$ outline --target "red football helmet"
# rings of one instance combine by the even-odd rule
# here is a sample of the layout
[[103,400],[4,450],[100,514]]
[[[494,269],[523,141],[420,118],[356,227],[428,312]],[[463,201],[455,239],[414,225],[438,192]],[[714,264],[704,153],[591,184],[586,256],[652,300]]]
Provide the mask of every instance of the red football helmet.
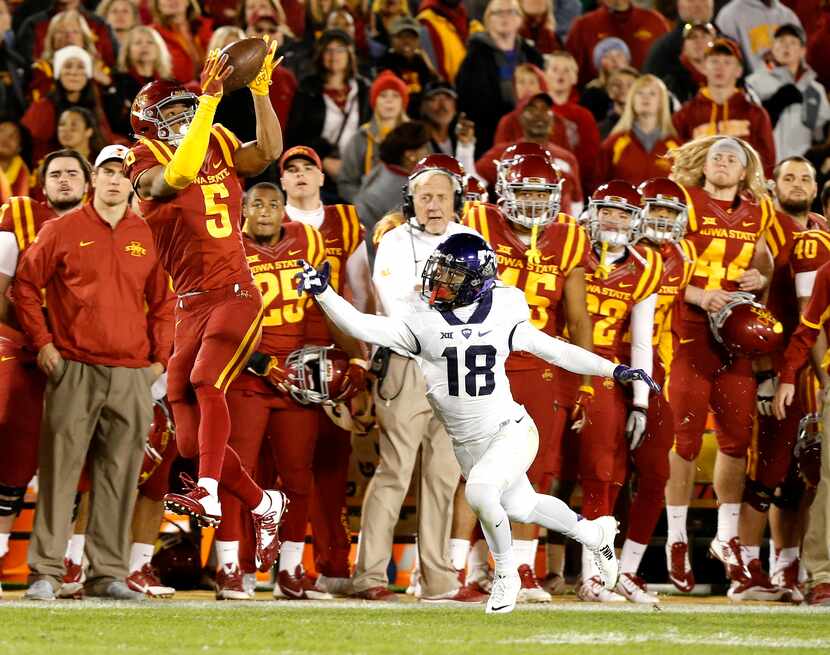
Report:
[[286,359],[287,384],[290,395],[300,404],[331,404],[343,391],[349,366],[349,357],[345,352],[333,346],[305,346],[292,352]]
[[[623,246],[634,242],[639,229],[641,197],[639,193],[635,187],[629,183],[621,180],[613,180],[598,187],[591,196],[588,209],[588,228],[591,241],[605,243],[611,246]],[[616,218],[604,218],[599,215],[602,208],[622,210],[628,215],[628,220],[622,222]]]
[[533,155],[542,157],[553,163],[553,157],[551,152],[543,146],[534,142],[522,141],[506,148],[503,152],[499,160],[495,161],[496,167],[496,173],[495,193],[499,198],[503,197],[505,190],[505,183],[504,176],[507,169],[513,164],[523,157]]
[[476,177],[472,175],[466,177],[466,179],[464,190],[464,200],[468,202],[487,202],[488,198],[488,193],[486,188],[482,182]]
[[715,339],[720,343],[733,355],[753,358],[773,352],[783,346],[784,341],[783,326],[767,308],[754,300],[750,293],[734,292],[732,300],[719,311],[709,315],[710,325]]
[[679,242],[685,234],[688,218],[685,193],[681,186],[669,178],[661,177],[645,181],[638,188],[642,201],[643,206],[641,212],[640,237],[648,240],[656,244]]
[[[504,173],[504,186],[502,200],[503,209],[508,219],[527,228],[535,226],[545,226],[553,222],[559,213],[562,187],[562,177],[557,168],[546,158],[538,155],[527,155],[519,158],[509,165]],[[547,194],[546,199],[519,197],[521,192],[537,192]]]
[[161,583],[179,590],[192,590],[198,587],[201,577],[201,556],[193,536],[180,528],[175,532],[163,532],[159,537],[160,546],[151,559],[152,565],[158,572]]
[[143,461],[139,476],[139,485],[143,484],[155,471],[162,463],[166,449],[174,443],[175,429],[170,410],[163,400],[154,400],[154,415],[147,441],[145,444]]
[[817,486],[821,477],[821,455],[823,427],[820,415],[813,413],[804,416],[800,421],[799,426],[798,437],[793,452],[799,473],[806,483],[813,487]]
[[[174,80],[156,80],[145,85],[136,95],[131,108],[131,127],[136,138],[141,136],[175,143],[183,138],[185,129],[193,119],[198,102],[198,97]],[[162,110],[172,104],[185,104],[186,110],[165,119],[162,115]]]

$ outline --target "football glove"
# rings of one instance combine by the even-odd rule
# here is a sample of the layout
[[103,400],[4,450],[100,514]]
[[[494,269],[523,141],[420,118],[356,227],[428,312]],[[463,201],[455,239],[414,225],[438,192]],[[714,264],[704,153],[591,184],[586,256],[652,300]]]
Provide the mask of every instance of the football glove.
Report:
[[620,383],[628,383],[640,380],[646,383],[650,390],[654,393],[659,393],[661,389],[660,385],[655,382],[652,378],[641,369],[634,369],[621,364],[614,369],[613,376],[616,381]]
[[644,438],[647,424],[647,411],[645,408],[635,407],[630,412],[626,423],[625,434],[629,444],[630,450],[634,451],[640,446]]
[[366,391],[366,361],[354,358],[349,361],[349,365],[346,372],[341,393],[335,398],[335,402],[344,402],[349,400],[362,391]]
[[272,78],[273,70],[278,66],[282,59],[275,61],[275,55],[278,44],[275,40],[269,43],[270,36],[266,34],[263,37],[268,48],[261,68],[255,79],[247,85],[254,95],[263,96],[269,95],[269,88],[272,82]]
[[594,391],[593,387],[586,385],[579,386],[579,389],[570,416],[573,426],[576,431],[580,431],[587,422],[587,411],[594,398]]
[[759,380],[756,393],[756,402],[758,414],[764,416],[773,416],[773,401],[777,387],[777,379],[770,371],[755,377]]
[[284,392],[287,391],[287,382],[288,376],[286,371],[279,366],[278,358],[274,356],[270,356],[259,352],[254,352],[248,362],[246,369],[253,374],[264,378],[273,386],[277,389]]
[[324,292],[329,287],[330,271],[330,265],[328,261],[324,262],[320,270],[316,270],[313,266],[304,260],[298,260],[298,264],[302,267],[303,271],[296,273],[295,278],[298,283],[297,290],[299,294],[306,293],[316,296]]

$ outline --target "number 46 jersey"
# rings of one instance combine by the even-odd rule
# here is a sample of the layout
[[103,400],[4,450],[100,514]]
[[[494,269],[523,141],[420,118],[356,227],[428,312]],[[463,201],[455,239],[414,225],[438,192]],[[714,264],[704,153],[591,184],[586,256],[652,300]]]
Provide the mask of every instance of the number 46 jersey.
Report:
[[[240,143],[231,132],[219,124],[212,126],[207,154],[196,180],[170,198],[141,200],[141,212],[152,232],[160,260],[171,277],[177,294],[214,289],[251,281],[251,274],[247,264],[240,231],[242,191],[232,158]],[[140,138],[139,143],[130,150],[124,162],[125,172],[135,188],[142,173],[152,168],[168,164],[175,151],[174,147],[162,141]]]
[[531,326],[529,309],[523,292],[498,282],[495,288],[474,305],[442,313],[421,303],[411,315],[400,319],[362,314],[329,288],[317,298],[321,306],[338,327],[360,340],[410,352],[414,356],[425,378],[428,402],[454,441],[463,442],[490,437],[509,421],[523,419],[525,410],[513,399],[505,369],[505,361],[512,351],[527,351],[551,363],[576,373],[612,377],[615,364],[580,348],[548,336]]

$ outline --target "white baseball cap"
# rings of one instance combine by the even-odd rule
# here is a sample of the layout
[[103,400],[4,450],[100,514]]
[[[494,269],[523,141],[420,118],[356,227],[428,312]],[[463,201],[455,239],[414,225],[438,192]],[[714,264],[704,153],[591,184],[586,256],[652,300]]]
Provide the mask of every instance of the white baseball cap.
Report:
[[105,147],[100,151],[94,162],[94,169],[109,161],[116,161],[123,162],[126,157],[129,150],[126,146],[119,144],[113,144]]

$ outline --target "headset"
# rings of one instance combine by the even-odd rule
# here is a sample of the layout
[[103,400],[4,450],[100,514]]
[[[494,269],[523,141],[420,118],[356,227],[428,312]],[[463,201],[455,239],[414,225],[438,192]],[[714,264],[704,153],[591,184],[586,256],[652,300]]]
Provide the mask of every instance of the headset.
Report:
[[[411,184],[413,180],[411,178],[402,188],[402,201],[401,210],[402,214],[409,224],[421,231],[425,231],[425,226],[419,223],[416,216],[413,197],[410,191]],[[463,185],[456,184],[456,177],[450,176],[454,187],[453,198],[453,213],[460,217],[464,204],[464,192]],[[430,169],[440,171],[443,169]]]

